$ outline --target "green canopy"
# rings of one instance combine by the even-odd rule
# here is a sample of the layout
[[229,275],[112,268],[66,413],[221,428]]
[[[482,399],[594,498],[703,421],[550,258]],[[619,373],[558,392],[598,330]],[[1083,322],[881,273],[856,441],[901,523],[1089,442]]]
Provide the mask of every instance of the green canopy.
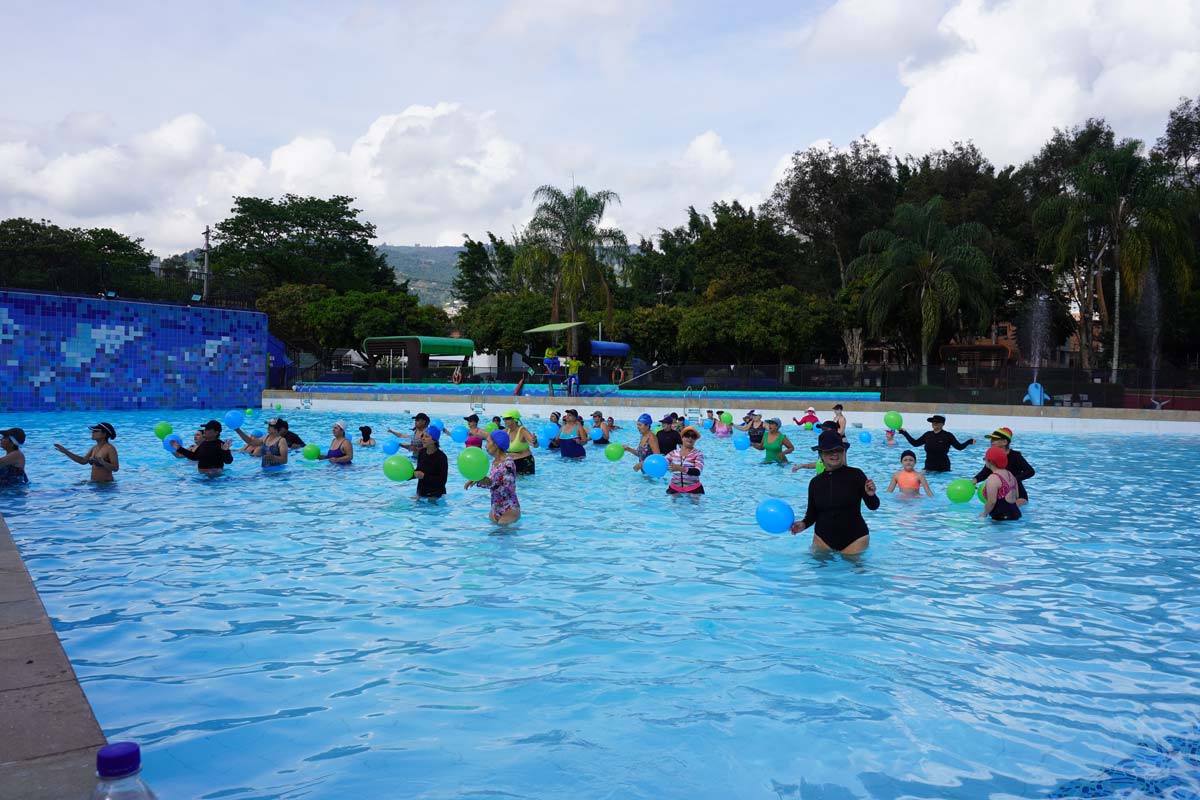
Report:
[[546,333],[555,333],[567,330],[576,327],[588,324],[584,322],[568,322],[566,323],[554,323],[545,325],[524,331],[525,334]]
[[397,336],[395,337],[370,337],[363,341],[363,353],[369,355],[383,355],[393,351],[400,353],[405,352],[409,343],[416,343],[420,355],[442,355],[471,356],[475,350],[473,340],[462,338],[418,336]]

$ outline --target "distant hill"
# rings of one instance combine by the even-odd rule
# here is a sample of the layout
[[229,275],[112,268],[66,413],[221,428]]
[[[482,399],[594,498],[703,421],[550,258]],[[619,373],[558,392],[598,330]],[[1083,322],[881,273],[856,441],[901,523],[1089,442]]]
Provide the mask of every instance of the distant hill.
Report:
[[442,306],[451,300],[452,282],[457,273],[456,264],[461,247],[431,247],[388,245],[381,245],[377,249],[386,259],[397,275],[398,280],[409,279],[411,291],[418,295],[423,303]]

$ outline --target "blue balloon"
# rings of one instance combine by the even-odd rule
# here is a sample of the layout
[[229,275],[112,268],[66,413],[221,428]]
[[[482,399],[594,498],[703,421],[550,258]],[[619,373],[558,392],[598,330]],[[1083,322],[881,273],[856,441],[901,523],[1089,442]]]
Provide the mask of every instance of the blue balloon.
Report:
[[756,511],[756,519],[760,527],[768,533],[777,534],[789,531],[795,520],[795,513],[789,504],[782,500],[773,498],[768,498],[760,503]]
[[183,442],[181,437],[177,434],[173,433],[165,437],[162,441],[162,445],[165,451],[173,455],[175,449],[171,447],[171,442],[177,442],[182,446]]
[[264,432],[260,430],[256,430],[252,433],[252,437],[261,439],[265,436]]
[[714,420],[706,418],[703,422],[703,427],[706,429],[712,429],[714,426]]
[[598,441],[603,438],[603,430],[597,427],[591,429],[589,435],[592,441]]
[[382,449],[385,454],[390,455],[396,454],[400,450],[400,445],[398,441],[394,439],[390,439],[383,442]]
[[560,427],[556,424],[552,422],[548,422],[542,427],[540,435],[547,440],[552,439],[558,436],[560,432]]
[[224,427],[232,429],[240,428],[244,422],[244,413],[240,410],[235,409],[226,413],[223,420]]
[[461,443],[465,442],[470,435],[469,430],[466,426],[460,425],[454,428],[451,432],[451,437],[454,442]]
[[444,422],[440,419],[434,419],[429,422],[429,427],[433,428],[437,428],[440,430],[444,430]]
[[653,454],[646,457],[642,464],[642,472],[650,477],[656,478],[661,477],[666,474],[668,467],[668,463],[665,457],[659,454]]
[[862,431],[859,435],[859,441],[864,444],[869,444],[872,440],[872,434],[868,431]]
[[734,434],[732,441],[736,450],[742,451],[748,449],[751,443],[748,434],[744,432],[738,432]]

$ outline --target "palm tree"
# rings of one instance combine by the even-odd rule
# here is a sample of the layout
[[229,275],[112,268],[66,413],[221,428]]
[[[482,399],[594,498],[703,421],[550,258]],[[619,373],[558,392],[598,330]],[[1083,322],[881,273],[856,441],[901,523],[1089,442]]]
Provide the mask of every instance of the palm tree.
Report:
[[1127,139],[1116,146],[1095,152],[1075,171],[1072,189],[1066,196],[1054,199],[1049,218],[1058,220],[1053,229],[1059,263],[1073,262],[1083,256],[1099,282],[1099,268],[1107,260],[1113,272],[1113,341],[1110,382],[1118,382],[1122,289],[1124,284],[1132,298],[1137,299],[1152,261],[1164,262],[1185,287],[1188,281],[1187,258],[1191,251],[1184,204],[1187,195],[1171,188],[1163,167],[1141,155],[1142,143]]
[[981,247],[989,239],[986,229],[977,223],[966,223],[951,229],[942,220],[942,198],[936,196],[921,207],[906,203],[896,207],[888,229],[873,231],[862,237],[860,247],[864,253],[850,264],[852,276],[865,278],[866,288],[862,297],[862,306],[873,335],[880,335],[899,310],[916,307],[920,315],[921,383],[928,384],[928,357],[944,319],[965,310],[968,319],[987,320],[995,278],[987,257]]
[[[620,230],[600,227],[604,214],[609,204],[620,203],[619,195],[606,189],[590,193],[583,186],[573,187],[569,194],[553,186],[543,185],[535,191],[533,197],[538,204],[533,218],[527,227],[517,256],[516,270],[518,274],[549,274],[553,279],[551,322],[559,322],[561,306],[566,305],[569,322],[576,322],[581,300],[589,293],[598,289],[603,292],[606,310],[606,322],[612,327],[612,301],[609,279],[628,251],[627,239]],[[572,351],[578,352],[576,331],[571,330]]]

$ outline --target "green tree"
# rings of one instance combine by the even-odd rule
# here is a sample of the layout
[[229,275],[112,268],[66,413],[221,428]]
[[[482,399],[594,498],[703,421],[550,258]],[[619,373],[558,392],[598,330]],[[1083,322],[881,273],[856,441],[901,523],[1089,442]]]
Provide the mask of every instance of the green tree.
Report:
[[711,301],[745,293],[748,287],[774,287],[800,283],[800,242],[795,236],[787,235],[774,218],[757,214],[736,201],[731,203],[719,202],[712,205],[713,221],[703,218],[695,248],[697,258],[696,283],[704,288],[705,297]]
[[988,231],[977,223],[965,223],[952,228],[941,219],[941,198],[935,198],[920,207],[905,203],[897,207],[888,228],[867,233],[860,244],[864,254],[852,263],[850,272],[867,280],[862,301],[869,327],[875,333],[882,332],[897,313],[909,308],[919,309],[920,316],[921,383],[928,383],[928,357],[945,319],[966,311],[966,318],[978,322],[987,320],[990,296],[994,288],[994,276],[983,248],[987,246]]
[[232,216],[215,225],[216,245],[209,256],[212,269],[223,290],[256,295],[285,283],[325,285],[339,292],[395,289],[395,274],[371,243],[376,233],[375,225],[358,219],[359,210],[352,207],[353,198],[338,195],[328,199],[287,194],[279,200],[237,196]]
[[[844,290],[851,279],[849,266],[856,256],[863,235],[884,225],[892,211],[898,195],[898,184],[890,161],[874,143],[864,138],[851,143],[848,149],[839,150],[831,146],[810,148],[794,154],[788,172],[774,189],[768,208],[772,214],[801,238],[830,248],[837,267],[838,290]],[[842,336],[849,363],[858,365],[862,364],[863,340],[861,324],[847,320]]]
[[[516,264],[519,271],[553,275],[551,322],[558,322],[561,305],[566,305],[569,321],[577,322],[581,301],[590,294],[601,291],[606,311],[611,318],[612,304],[611,286],[615,267],[619,266],[628,252],[628,245],[623,233],[616,229],[600,227],[608,205],[621,202],[616,193],[605,189],[590,194],[585,187],[574,187],[570,194],[546,184],[534,192],[534,199],[538,204],[525,233],[525,239],[517,252]],[[571,349],[577,349],[577,329],[571,329]]]
[[1172,171],[1172,178],[1181,185],[1194,189],[1200,189],[1200,96],[1195,102],[1187,98],[1183,98],[1178,106],[1170,112],[1165,132],[1157,141],[1153,154],[1167,163]]
[[462,311],[458,318],[458,323],[466,335],[473,340],[477,351],[499,354],[502,368],[507,371],[511,362],[511,353],[516,352],[527,352],[530,342],[524,331],[546,319],[550,312],[551,301],[546,295],[530,292],[505,292],[492,294],[482,298]]
[[713,303],[674,309],[678,318],[678,347],[684,357],[703,361],[723,363],[749,363],[775,362],[781,365],[789,358],[806,351],[816,337],[821,326],[827,323],[823,302],[817,297],[790,286],[727,297]]
[[267,314],[270,334],[295,347],[315,351],[322,348],[308,319],[309,306],[337,294],[324,285],[300,284],[284,284],[261,294],[254,304],[257,310]]
[[449,321],[444,312],[432,306],[421,306],[417,297],[406,292],[367,292],[351,291],[341,295],[328,295],[305,304],[304,318],[325,359],[339,348],[360,349],[364,338],[379,336],[420,335],[441,336],[447,332]]
[[489,243],[473,240],[464,233],[464,250],[459,253],[456,266],[458,271],[452,283],[454,297],[471,306],[486,296],[509,289],[513,273],[514,251],[505,241],[488,231]]
[[154,255],[142,247],[142,239],[134,239],[107,228],[85,229],[64,229],[45,220],[37,222],[24,218],[13,218],[0,222],[0,284],[10,287],[90,294],[111,291],[130,296],[144,296],[143,291],[154,292],[153,276],[149,268]]

